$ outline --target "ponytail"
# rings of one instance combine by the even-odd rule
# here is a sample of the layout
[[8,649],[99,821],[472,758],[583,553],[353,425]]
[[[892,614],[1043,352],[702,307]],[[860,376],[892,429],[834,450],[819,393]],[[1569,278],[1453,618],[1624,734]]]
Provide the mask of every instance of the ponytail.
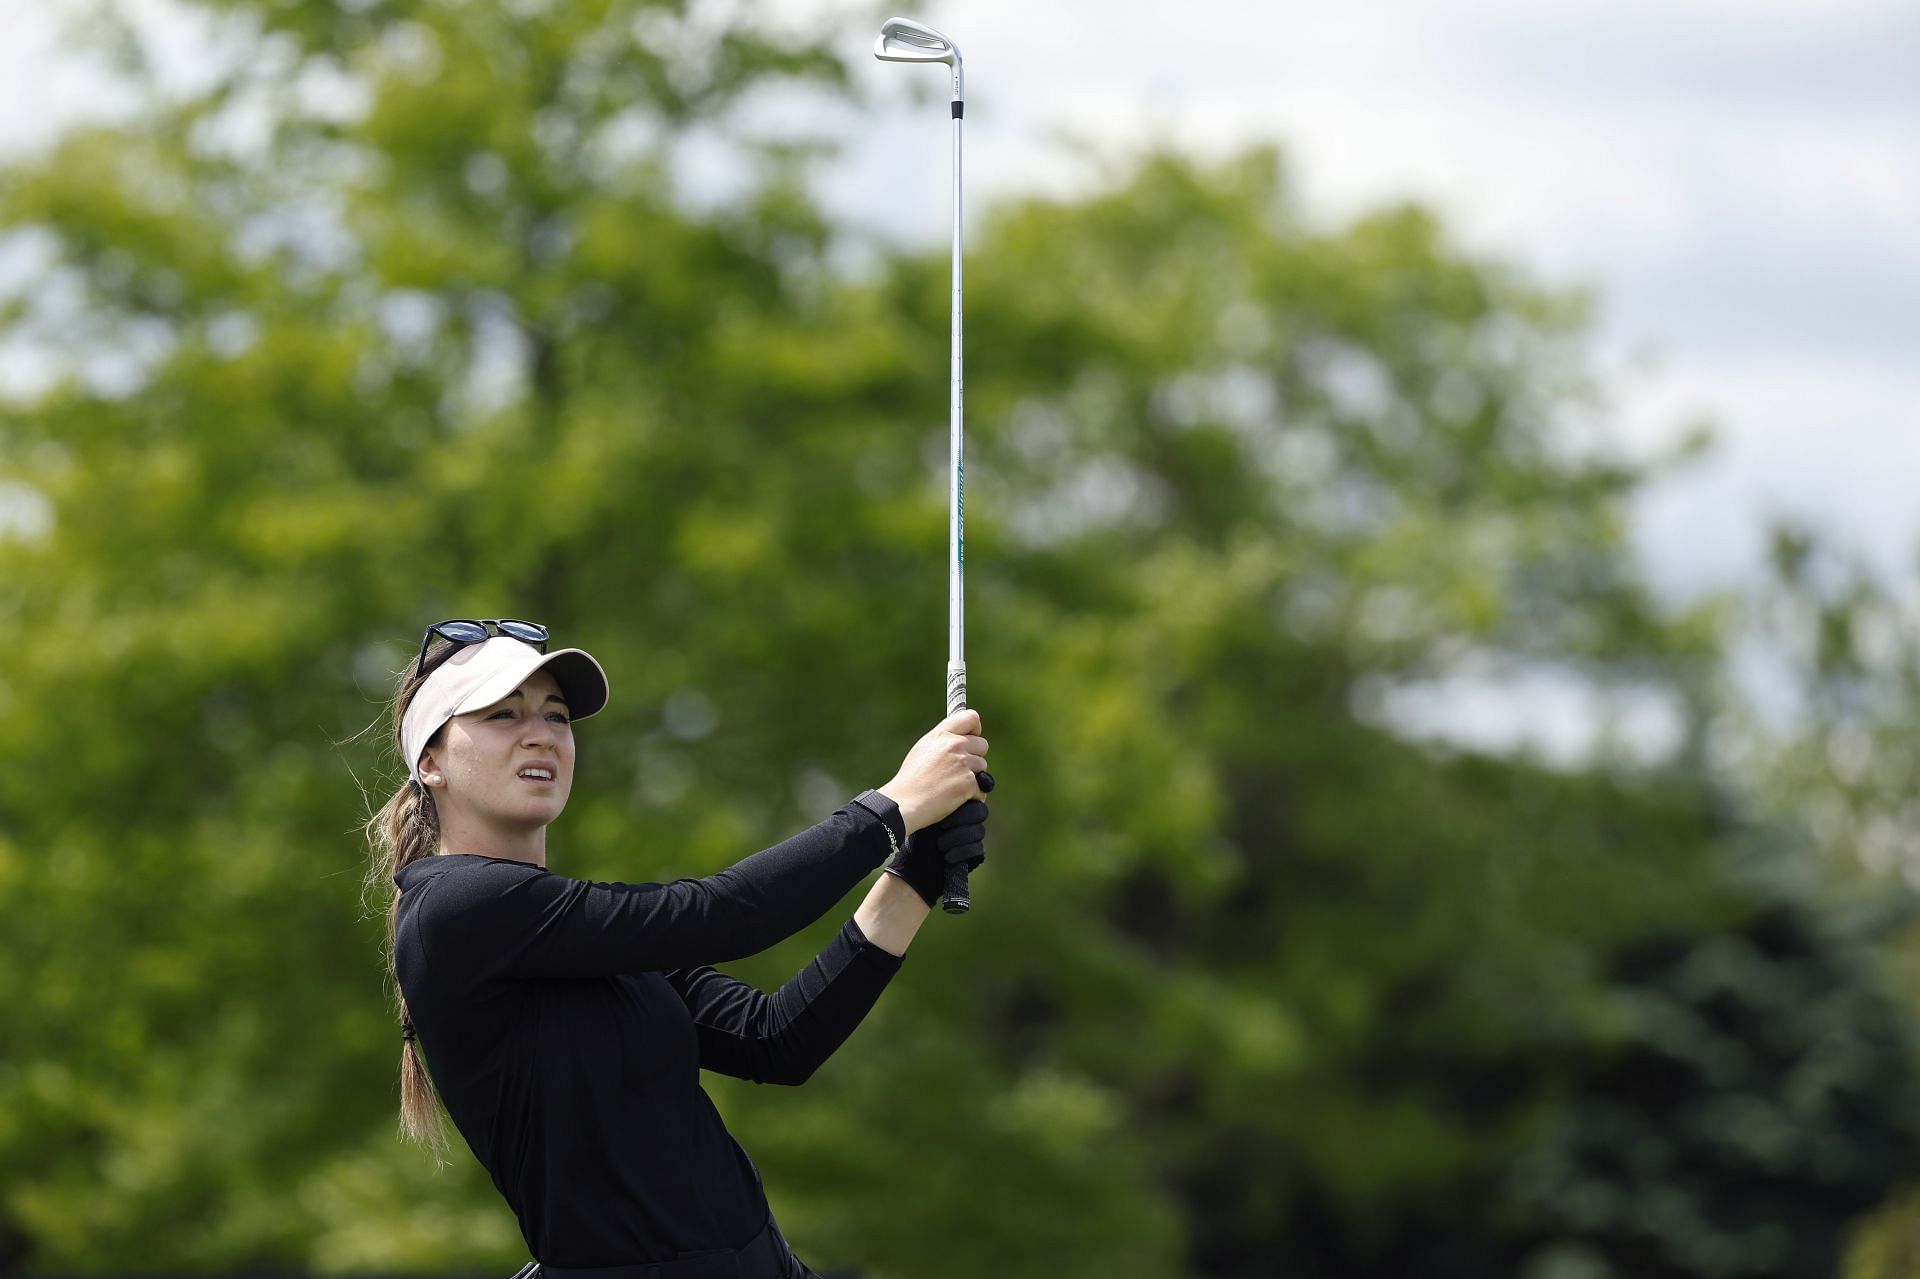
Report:
[[[362,830],[371,849],[363,896],[385,901],[388,925],[382,954],[402,1030],[399,1127],[403,1138],[416,1141],[434,1155],[437,1165],[444,1168],[449,1146],[442,1103],[428,1073],[396,971],[395,952],[400,893],[394,879],[402,868],[424,857],[436,855],[440,841],[439,813],[429,791],[410,777],[365,823]],[[427,668],[416,676],[412,660],[403,671],[390,713],[397,753],[402,719],[418,688],[456,646],[448,642],[428,655]],[[438,744],[444,728],[428,743]]]

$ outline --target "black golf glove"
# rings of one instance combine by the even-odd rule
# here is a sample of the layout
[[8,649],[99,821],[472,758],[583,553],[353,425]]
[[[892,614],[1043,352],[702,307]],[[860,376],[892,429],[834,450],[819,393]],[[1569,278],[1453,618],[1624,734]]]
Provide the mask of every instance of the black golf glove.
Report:
[[947,865],[964,862],[970,872],[985,860],[984,840],[988,806],[982,799],[970,799],[932,826],[920,829],[909,836],[904,847],[884,869],[906,881],[930,907],[937,905],[944,890]]

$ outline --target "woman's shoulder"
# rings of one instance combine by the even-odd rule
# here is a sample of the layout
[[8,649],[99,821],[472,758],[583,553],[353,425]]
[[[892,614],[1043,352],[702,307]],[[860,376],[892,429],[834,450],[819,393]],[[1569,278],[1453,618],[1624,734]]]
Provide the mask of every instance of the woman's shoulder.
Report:
[[472,853],[443,853],[419,860],[433,863],[459,865],[497,865],[542,873],[551,873],[546,866],[519,859]]
[[546,867],[517,859],[470,853],[447,853],[419,857],[402,868],[393,878],[403,889],[447,874],[504,873],[510,877],[522,877],[526,874],[550,874]]
[[475,854],[444,854],[420,858],[404,867],[394,876],[404,904],[412,901],[416,909],[429,916],[464,913],[471,908],[513,892],[516,887],[552,878],[547,868],[522,861]]

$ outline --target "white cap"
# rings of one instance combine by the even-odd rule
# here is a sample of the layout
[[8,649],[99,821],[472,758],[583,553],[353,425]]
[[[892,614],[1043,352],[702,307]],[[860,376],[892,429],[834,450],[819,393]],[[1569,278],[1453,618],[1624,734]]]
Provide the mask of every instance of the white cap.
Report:
[[569,717],[573,722],[590,717],[606,705],[610,694],[606,675],[596,660],[582,649],[570,648],[543,655],[535,646],[508,636],[494,636],[481,643],[464,645],[432,671],[413,698],[402,720],[402,748],[412,780],[420,781],[419,758],[430,738],[455,714],[485,708],[515,692],[536,671],[549,667],[567,702]]

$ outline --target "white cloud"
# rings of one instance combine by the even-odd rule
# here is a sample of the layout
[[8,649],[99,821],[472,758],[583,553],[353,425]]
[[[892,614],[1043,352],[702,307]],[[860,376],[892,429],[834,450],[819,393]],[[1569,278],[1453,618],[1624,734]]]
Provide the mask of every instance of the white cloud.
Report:
[[1364,719],[1412,740],[1477,751],[1524,755],[1550,767],[1578,768],[1602,758],[1647,768],[1667,761],[1684,742],[1685,720],[1682,708],[1668,693],[1652,687],[1600,687],[1571,670],[1545,666],[1519,666],[1478,658],[1465,661],[1444,677],[1396,684],[1374,677],[1356,688],[1356,712]]
[[1765,518],[1784,514],[1836,531],[1888,573],[1910,574],[1914,566],[1920,497],[1920,360],[1905,366],[1875,359],[1812,356],[1787,359],[1735,357],[1688,360],[1660,376],[1632,400],[1624,423],[1630,436],[1644,444],[1665,437],[1665,424],[1712,412],[1727,424],[1711,461],[1652,489],[1639,504],[1638,539],[1661,587],[1680,595],[1750,577],[1760,566]]

